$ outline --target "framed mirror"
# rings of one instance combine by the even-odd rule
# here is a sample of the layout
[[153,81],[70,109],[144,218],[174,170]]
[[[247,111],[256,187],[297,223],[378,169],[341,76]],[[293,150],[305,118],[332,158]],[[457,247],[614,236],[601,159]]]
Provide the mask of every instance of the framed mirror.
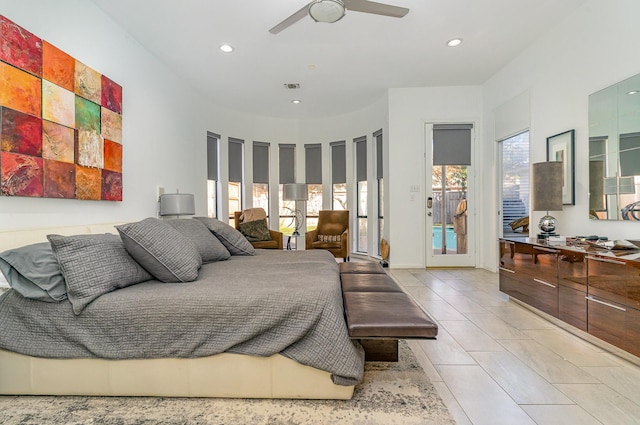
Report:
[[594,219],[640,221],[640,73],[625,80],[590,95],[589,100],[589,217]]

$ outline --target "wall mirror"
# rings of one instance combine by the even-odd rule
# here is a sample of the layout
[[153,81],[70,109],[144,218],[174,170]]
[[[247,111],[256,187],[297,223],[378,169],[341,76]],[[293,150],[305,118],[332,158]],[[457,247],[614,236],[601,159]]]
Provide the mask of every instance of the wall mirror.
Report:
[[640,73],[625,80],[590,95],[589,100],[589,217],[595,219],[640,221]]

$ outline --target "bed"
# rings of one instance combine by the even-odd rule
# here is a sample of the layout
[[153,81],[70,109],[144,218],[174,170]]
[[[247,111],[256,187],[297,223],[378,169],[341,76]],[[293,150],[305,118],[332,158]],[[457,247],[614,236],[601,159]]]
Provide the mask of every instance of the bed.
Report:
[[[12,289],[0,295],[0,394],[148,396],[274,398],[349,399],[363,374],[363,348],[350,340],[344,317],[338,265],[330,253],[322,251],[288,251],[256,250],[255,255],[232,255],[226,260],[202,264],[194,282],[166,283],[152,279],[104,293],[87,303],[79,314],[69,300],[51,303],[26,298]],[[113,224],[59,228],[0,231],[0,252],[29,244],[46,241],[49,234],[65,235],[117,233]]]

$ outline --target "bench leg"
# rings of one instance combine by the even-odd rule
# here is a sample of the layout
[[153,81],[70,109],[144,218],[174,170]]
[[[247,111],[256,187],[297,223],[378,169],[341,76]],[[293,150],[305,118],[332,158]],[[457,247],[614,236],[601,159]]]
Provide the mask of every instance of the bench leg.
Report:
[[398,362],[398,340],[394,339],[360,339],[359,341],[365,352],[365,361]]

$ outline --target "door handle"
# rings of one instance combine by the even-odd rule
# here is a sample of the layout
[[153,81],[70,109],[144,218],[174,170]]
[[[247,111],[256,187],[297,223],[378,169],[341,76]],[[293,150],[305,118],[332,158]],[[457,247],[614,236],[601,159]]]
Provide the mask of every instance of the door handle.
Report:
[[433,206],[433,199],[432,197],[428,197],[427,200],[427,208],[431,209]]

